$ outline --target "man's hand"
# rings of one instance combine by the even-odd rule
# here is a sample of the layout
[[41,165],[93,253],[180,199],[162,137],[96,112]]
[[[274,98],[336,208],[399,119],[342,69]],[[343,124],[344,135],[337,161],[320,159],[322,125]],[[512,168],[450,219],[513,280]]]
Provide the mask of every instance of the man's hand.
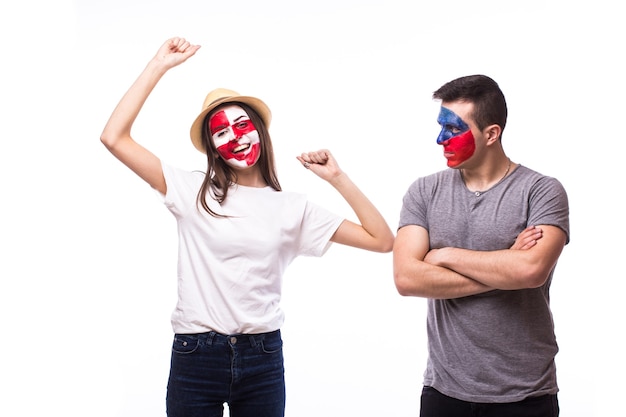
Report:
[[[509,249],[516,250],[526,250],[535,246],[538,240],[543,237],[543,233],[542,229],[534,226],[529,226],[518,235],[515,242]],[[446,248],[441,248],[439,249],[431,249],[425,256],[424,261],[432,265],[441,266],[445,266],[444,262],[447,260],[446,255]]]
[[526,250],[531,248],[536,245],[537,241],[543,237],[543,231],[539,228],[534,226],[530,226],[525,229],[517,236],[516,240],[510,249],[517,250]]

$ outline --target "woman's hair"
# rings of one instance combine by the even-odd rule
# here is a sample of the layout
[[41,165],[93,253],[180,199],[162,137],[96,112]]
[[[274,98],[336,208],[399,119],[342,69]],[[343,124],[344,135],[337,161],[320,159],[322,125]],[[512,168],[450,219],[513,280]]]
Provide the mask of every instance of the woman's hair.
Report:
[[211,137],[207,124],[210,117],[224,107],[230,105],[240,106],[249,116],[259,135],[260,141],[260,156],[257,162],[263,178],[268,185],[277,191],[282,191],[277,176],[273,148],[270,135],[266,125],[256,111],[248,105],[238,102],[228,102],[217,107],[206,115],[202,128],[202,141],[207,157],[207,172],[197,197],[197,204],[214,217],[228,217],[214,212],[207,203],[207,194],[216,201],[221,204],[227,197],[230,185],[237,182],[237,172],[223,160],[219,155]]

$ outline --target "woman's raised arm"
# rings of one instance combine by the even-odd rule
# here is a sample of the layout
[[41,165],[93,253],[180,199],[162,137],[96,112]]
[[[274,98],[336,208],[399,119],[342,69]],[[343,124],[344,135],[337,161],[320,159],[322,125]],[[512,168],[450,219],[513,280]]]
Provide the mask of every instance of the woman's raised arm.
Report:
[[133,140],[131,136],[131,128],[146,100],[162,76],[170,69],[184,62],[196,53],[200,46],[191,44],[183,38],[176,37],[167,40],[159,49],[136,80],[118,103],[105,126],[100,138],[102,142],[112,154],[148,183],[152,187],[165,195],[166,185],[161,166],[160,160],[151,152]]

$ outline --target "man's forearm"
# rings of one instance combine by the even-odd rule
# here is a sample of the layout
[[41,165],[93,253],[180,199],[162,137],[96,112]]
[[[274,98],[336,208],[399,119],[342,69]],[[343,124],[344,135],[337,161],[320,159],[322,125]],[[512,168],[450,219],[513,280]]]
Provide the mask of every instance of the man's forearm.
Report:
[[434,265],[449,269],[457,273],[477,281],[488,287],[505,290],[514,290],[534,287],[538,280],[531,279],[535,276],[528,263],[532,262],[529,251],[514,250],[478,251],[456,248],[443,248],[430,251],[426,256],[425,261]]
[[409,261],[398,262],[395,268],[395,278],[396,286],[401,295],[438,299],[449,299],[458,298],[483,293],[493,289],[475,280],[462,275],[450,269],[414,259]]

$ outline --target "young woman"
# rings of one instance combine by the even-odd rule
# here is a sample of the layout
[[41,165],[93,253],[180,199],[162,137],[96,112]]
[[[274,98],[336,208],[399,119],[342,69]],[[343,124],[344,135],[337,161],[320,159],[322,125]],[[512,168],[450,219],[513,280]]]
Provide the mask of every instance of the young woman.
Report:
[[304,195],[282,191],[276,173],[272,145],[268,129],[272,113],[263,101],[225,89],[218,89],[208,93],[201,112],[192,124],[191,137],[193,145],[207,156],[207,173],[183,171],[167,164],[131,138],[131,127],[148,96],[165,73],[194,55],[200,47],[181,38],[171,38],[164,43],[115,108],[101,135],[101,142],[121,161],[162,195],[164,203],[177,220],[179,237],[178,286],[179,298],[172,316],[174,336],[167,400],[167,416],[221,416],[226,402],[232,417],[284,416],[285,403],[284,372],[280,328],[284,320],[280,304],[283,274],[287,265],[298,255],[321,256],[333,242],[377,252],[390,252],[395,237],[377,209],[341,169],[328,150],[304,153],[297,157],[303,166],[331,184],[354,210],[360,224],[346,220],[306,200]]

